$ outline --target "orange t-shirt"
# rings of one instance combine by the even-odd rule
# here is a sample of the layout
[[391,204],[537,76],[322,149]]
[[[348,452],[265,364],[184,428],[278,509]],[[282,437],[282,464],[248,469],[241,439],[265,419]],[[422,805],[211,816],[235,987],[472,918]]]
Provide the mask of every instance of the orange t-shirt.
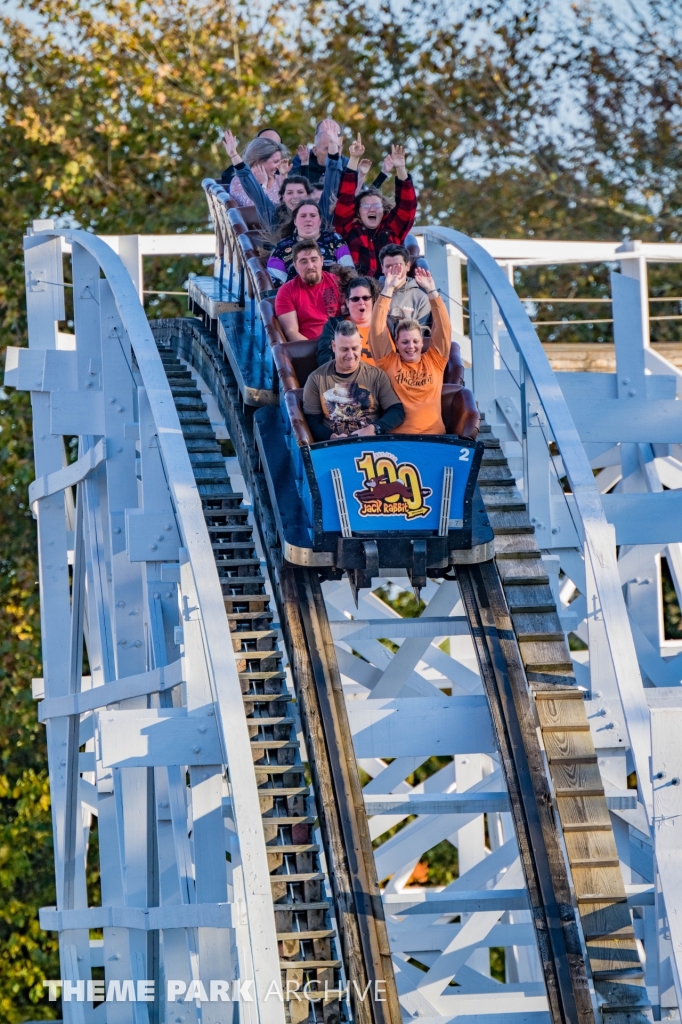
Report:
[[377,365],[374,360],[369,343],[369,338],[370,326],[358,326],[357,328],[362,342],[362,347],[361,360],[373,366]]
[[376,365],[387,374],[397,396],[402,403],[406,414],[403,423],[393,432],[412,434],[446,434],[441,412],[441,398],[444,370],[449,358],[430,348],[415,363],[404,362],[396,352],[377,360]]

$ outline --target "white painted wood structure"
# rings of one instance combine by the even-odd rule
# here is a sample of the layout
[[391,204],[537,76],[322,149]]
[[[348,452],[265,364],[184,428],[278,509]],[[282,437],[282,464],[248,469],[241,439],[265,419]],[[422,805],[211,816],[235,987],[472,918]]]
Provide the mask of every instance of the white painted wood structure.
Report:
[[[232,1018],[232,1002],[200,1002],[201,982],[209,993],[211,979],[238,983],[243,1019],[277,1024],[284,1019],[282,1001],[265,998],[279,971],[265,844],[239,681],[216,566],[179,420],[155,343],[130,276],[110,246],[85,231],[66,234],[72,252],[75,349],[64,349],[57,328],[65,313],[61,237],[50,230],[29,235],[25,241],[29,349],[9,350],[5,383],[32,391],[36,476],[29,495],[38,525],[44,678],[39,687],[41,720],[46,722],[54,828],[57,906],[41,912],[43,927],[59,930],[63,980],[89,982],[92,967],[105,966],[105,982],[155,980],[160,1001],[106,1001],[93,1011],[91,1001],[62,1000],[65,1022],[225,1021]],[[91,816],[97,815],[103,906],[89,907],[85,873]],[[78,437],[78,460],[68,466],[64,437]],[[182,983],[176,1002],[166,1001],[169,980]],[[82,676],[82,653],[85,640],[91,675]],[[103,944],[89,939],[89,930],[103,928]]]
[[[264,997],[279,972],[261,819],[238,681],[210,544],[175,409],[142,307],[142,244],[119,238],[111,246],[84,232],[59,233],[39,222],[25,244],[30,349],[9,350],[5,383],[32,392],[37,479],[29,495],[38,520],[44,669],[36,694],[47,730],[55,837],[57,908],[43,911],[42,926],[59,930],[63,979],[88,981],[92,967],[104,966],[107,979],[220,979],[251,981],[254,999],[238,1003],[244,1021],[283,1021],[282,1003]],[[468,262],[471,386],[518,478],[561,609],[563,626],[588,645],[573,658],[583,688],[636,931],[646,957],[646,983],[656,1019],[680,1019],[682,957],[681,806],[682,645],[663,638],[660,559],[665,556],[680,600],[682,585],[682,373],[650,349],[646,260],[682,261],[682,247],[468,239],[445,228],[422,228],[424,250],[462,336],[462,265]],[[404,1018],[433,1022],[549,1024],[546,999],[493,730],[456,582],[431,582],[422,594],[428,605],[419,620],[401,619],[377,594],[380,586],[409,589],[405,576],[377,578],[355,606],[347,581],[323,584],[359,765],[370,779],[363,789],[373,840],[402,825],[375,848]],[[619,261],[611,277],[617,374],[554,374],[509,281],[514,265]],[[232,1003],[161,1004],[64,1002],[64,1020],[72,1024],[232,1021]],[[459,877],[443,888],[409,883],[424,854],[445,839],[458,850]],[[93,815],[97,815],[102,881],[102,908],[89,907],[85,883],[86,852]],[[75,344],[57,332],[63,313],[62,252],[69,248],[73,261]],[[417,786],[405,781],[434,754],[452,759]],[[489,949],[505,949],[506,981],[491,978]],[[68,465],[64,439],[78,436],[78,460]],[[237,460],[226,460],[235,491],[243,490]],[[154,251],[175,252],[188,241],[156,241]],[[103,944],[88,938],[91,928],[103,928]],[[91,675],[80,669],[83,638]],[[211,419],[220,417],[204,383]],[[194,251],[213,251],[203,239]],[[639,788],[627,789],[634,770]]]

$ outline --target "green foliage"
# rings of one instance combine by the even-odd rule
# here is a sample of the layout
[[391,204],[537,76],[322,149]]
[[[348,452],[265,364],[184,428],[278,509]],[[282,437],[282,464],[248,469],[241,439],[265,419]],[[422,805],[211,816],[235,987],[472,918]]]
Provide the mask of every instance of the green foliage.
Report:
[[[392,584],[378,588],[373,593],[403,617],[419,617],[426,606],[424,600],[417,601],[414,593]],[[391,641],[380,641],[388,646]]]
[[490,966],[491,976],[496,980],[502,983],[506,982],[505,955],[505,951],[504,947],[491,947],[489,951],[490,959]]
[[661,571],[663,595],[664,635],[666,640],[682,640],[682,615],[668,564],[666,558],[661,557]]
[[457,848],[452,845],[446,838],[430,850],[423,854],[412,876],[411,884],[431,886],[446,886],[459,877],[458,856]]

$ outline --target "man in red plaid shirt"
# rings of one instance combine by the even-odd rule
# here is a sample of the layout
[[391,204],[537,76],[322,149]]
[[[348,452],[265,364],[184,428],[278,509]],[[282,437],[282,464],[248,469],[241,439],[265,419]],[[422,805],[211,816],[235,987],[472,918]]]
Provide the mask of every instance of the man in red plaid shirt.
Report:
[[391,157],[396,174],[395,189],[395,206],[387,208],[386,201],[377,189],[366,189],[356,196],[358,181],[357,166],[364,152],[364,148],[359,134],[350,147],[350,158],[346,169],[341,176],[337,202],[334,214],[334,228],[346,241],[358,272],[366,276],[377,276],[382,272],[377,253],[388,243],[402,244],[414,223],[417,207],[417,199],[412,180],[406,170],[404,146],[393,146]]

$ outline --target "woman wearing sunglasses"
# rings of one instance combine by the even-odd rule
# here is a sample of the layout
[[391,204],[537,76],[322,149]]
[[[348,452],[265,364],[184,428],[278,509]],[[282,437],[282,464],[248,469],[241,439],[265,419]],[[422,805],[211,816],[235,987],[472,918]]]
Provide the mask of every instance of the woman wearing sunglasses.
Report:
[[334,356],[331,345],[337,324],[344,319],[350,320],[357,326],[362,342],[361,360],[375,366],[369,345],[369,333],[373,307],[379,293],[379,287],[376,279],[365,277],[353,277],[347,284],[344,290],[347,313],[346,317],[334,317],[329,319],[318,341],[317,358],[317,365],[321,366],[330,361]]

